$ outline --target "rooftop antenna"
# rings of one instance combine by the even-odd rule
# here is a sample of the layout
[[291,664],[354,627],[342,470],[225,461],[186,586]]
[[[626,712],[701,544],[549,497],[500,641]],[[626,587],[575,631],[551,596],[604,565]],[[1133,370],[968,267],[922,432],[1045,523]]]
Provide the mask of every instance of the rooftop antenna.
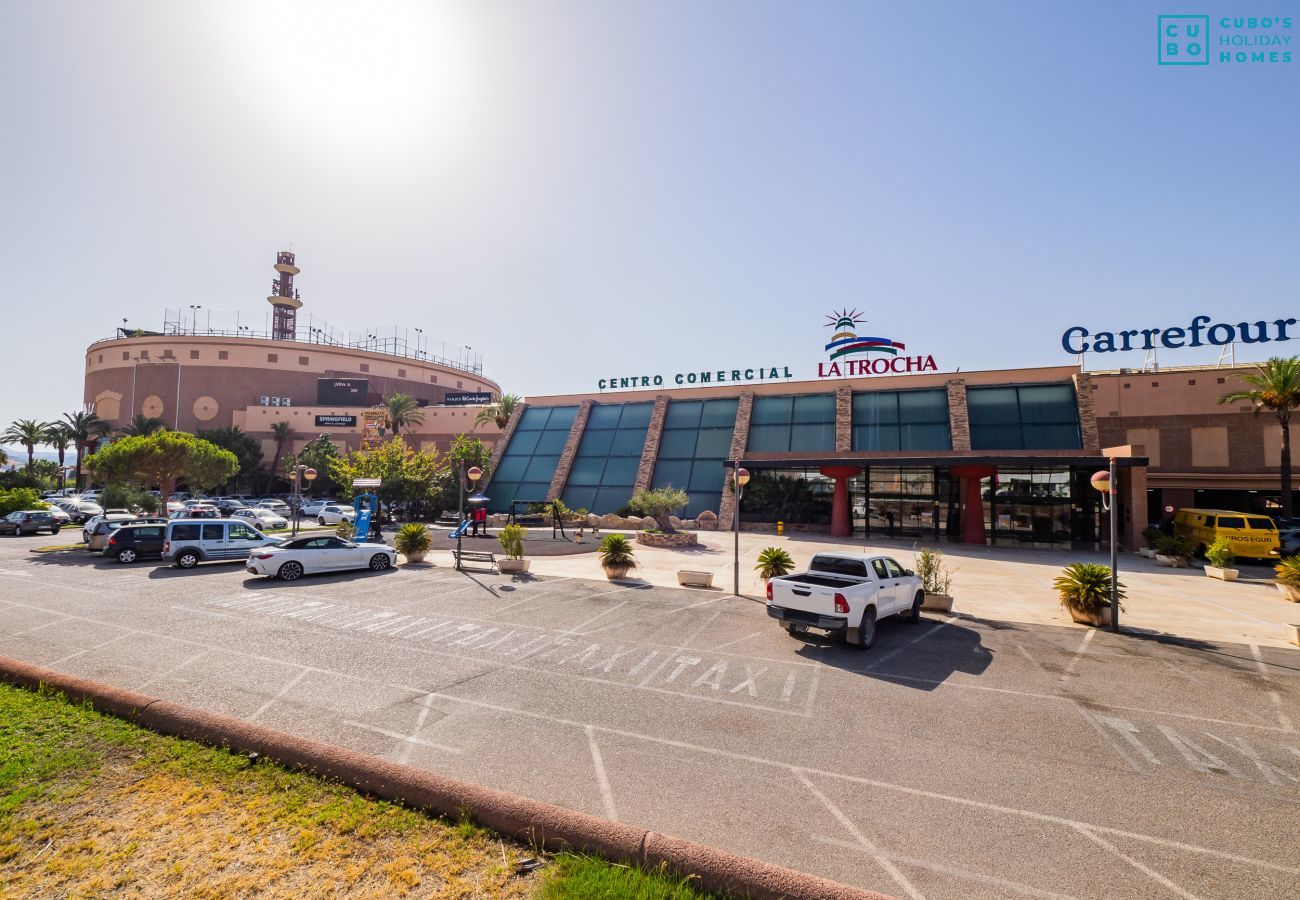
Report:
[[1143,372],[1159,372],[1159,367],[1157,356],[1157,351],[1155,347],[1151,347],[1146,352],[1142,369]]
[[1234,341],[1222,347],[1220,353],[1216,368],[1222,368],[1227,363],[1229,367],[1236,368],[1235,357],[1235,348],[1236,342]]
[[273,294],[267,298],[273,309],[272,330],[272,340],[294,340],[296,336],[296,312],[303,305],[293,285],[293,277],[301,272],[295,264],[295,254],[291,251],[278,251],[275,267],[279,277],[273,281]]

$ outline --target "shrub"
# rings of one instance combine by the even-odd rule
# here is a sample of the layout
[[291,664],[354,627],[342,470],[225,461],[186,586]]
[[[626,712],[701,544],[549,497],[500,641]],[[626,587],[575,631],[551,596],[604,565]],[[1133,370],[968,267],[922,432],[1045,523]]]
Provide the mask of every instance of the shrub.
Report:
[[97,502],[106,509],[113,508],[123,508],[152,514],[158,511],[160,503],[158,498],[134,485],[119,482],[108,485]]
[[42,510],[48,508],[48,504],[42,501],[39,493],[34,489],[21,487],[8,490],[0,490],[0,518],[13,512],[23,510]]
[[1206,551],[1206,558],[1210,565],[1219,568],[1229,568],[1235,560],[1235,555],[1232,551],[1229,543],[1226,538],[1220,537]]
[[1300,557],[1293,556],[1283,558],[1274,568],[1277,582],[1290,587],[1300,587]]
[[524,555],[524,539],[527,533],[525,528],[517,524],[508,524],[498,532],[498,541],[509,559],[522,559]]
[[1156,525],[1151,525],[1142,531],[1142,536],[1147,541],[1148,546],[1154,548],[1161,538],[1165,536],[1164,532]]
[[670,485],[659,488],[637,490],[628,503],[632,509],[642,515],[654,518],[663,532],[669,534],[676,533],[669,517],[675,511],[683,509],[689,504],[689,498],[686,492]]
[[431,535],[426,527],[421,523],[409,523],[402,526],[397,532],[394,538],[394,546],[398,552],[408,556],[412,553],[423,553],[428,551],[432,545]]
[[[1074,609],[1094,616],[1103,608],[1110,606],[1111,572],[1109,566],[1095,563],[1080,563],[1067,565],[1053,583],[1058,592],[1062,606],[1068,609]],[[1117,597],[1122,600],[1125,596],[1123,583],[1117,583]]]
[[346,540],[351,540],[355,534],[355,527],[352,521],[345,518],[340,520],[335,529],[336,534],[340,537]]
[[950,592],[951,576],[943,559],[942,551],[936,549],[922,548],[915,557],[915,571],[922,581],[923,590],[928,594],[946,595]]
[[608,574],[624,574],[628,571],[636,569],[639,565],[634,557],[633,545],[623,534],[608,534],[602,540],[598,548],[602,566]]
[[1190,560],[1195,552],[1195,548],[1187,539],[1176,536],[1162,536],[1157,542],[1156,549],[1158,554],[1186,561]]
[[778,547],[768,547],[761,551],[755,569],[765,583],[775,577],[780,577],[788,574],[794,569],[794,561],[790,555],[785,549]]

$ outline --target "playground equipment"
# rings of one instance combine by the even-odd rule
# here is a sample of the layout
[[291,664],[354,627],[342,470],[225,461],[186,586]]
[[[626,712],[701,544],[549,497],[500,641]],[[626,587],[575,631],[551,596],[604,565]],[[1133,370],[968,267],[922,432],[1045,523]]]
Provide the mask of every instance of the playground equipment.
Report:
[[472,525],[472,522],[469,518],[465,518],[446,536],[450,539],[460,539]]

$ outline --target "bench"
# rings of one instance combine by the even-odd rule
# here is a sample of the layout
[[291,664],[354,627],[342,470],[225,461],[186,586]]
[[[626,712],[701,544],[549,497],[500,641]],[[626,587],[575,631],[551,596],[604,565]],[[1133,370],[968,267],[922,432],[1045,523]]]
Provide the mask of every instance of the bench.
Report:
[[489,563],[494,570],[499,571],[499,567],[494,553],[489,551],[458,550],[453,550],[452,553],[456,561],[457,568],[463,568],[463,563],[467,561],[472,562],[476,562]]

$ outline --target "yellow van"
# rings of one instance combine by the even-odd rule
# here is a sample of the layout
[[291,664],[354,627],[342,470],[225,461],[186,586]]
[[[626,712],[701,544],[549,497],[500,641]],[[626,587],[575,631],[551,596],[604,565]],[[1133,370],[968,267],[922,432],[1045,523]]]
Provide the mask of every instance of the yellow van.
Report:
[[1280,540],[1276,524],[1268,517],[1232,511],[1211,509],[1179,509],[1174,516],[1174,535],[1188,540],[1200,555],[1220,538],[1227,539],[1233,553],[1239,558],[1274,559],[1280,555]]

